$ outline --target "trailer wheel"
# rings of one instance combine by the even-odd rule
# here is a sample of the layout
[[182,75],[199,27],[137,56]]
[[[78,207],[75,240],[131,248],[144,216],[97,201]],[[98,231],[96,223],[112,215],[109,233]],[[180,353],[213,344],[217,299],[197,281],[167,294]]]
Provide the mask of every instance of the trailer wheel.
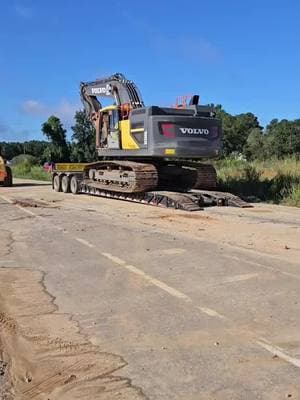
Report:
[[73,175],[71,178],[70,183],[70,189],[73,195],[74,194],[78,194],[79,192],[79,186],[78,181],[76,177],[76,176]]
[[6,167],[6,173],[7,175],[5,179],[4,178],[3,186],[10,187],[11,187],[13,183],[12,172],[12,171],[10,167]]
[[61,179],[59,175],[57,173],[53,178],[53,189],[57,192],[61,192]]
[[69,193],[70,191],[70,180],[68,175],[64,175],[62,178],[61,183],[62,191],[65,193]]

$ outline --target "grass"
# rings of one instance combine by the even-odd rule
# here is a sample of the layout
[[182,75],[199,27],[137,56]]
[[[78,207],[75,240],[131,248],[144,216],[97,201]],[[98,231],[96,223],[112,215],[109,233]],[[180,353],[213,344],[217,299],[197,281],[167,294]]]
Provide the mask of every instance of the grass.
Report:
[[300,207],[300,184],[296,184],[298,185],[294,185],[286,197],[284,198],[283,203],[288,205]]
[[300,161],[295,158],[289,158],[282,160],[275,160],[247,162],[248,161],[229,159],[219,160],[214,164],[217,170],[219,189],[231,192],[251,201],[266,201],[278,204],[285,204],[300,207]]
[[13,173],[13,177],[18,178],[46,181],[51,181],[51,174],[48,173],[43,170],[41,166],[35,165],[33,165],[29,162],[25,161],[18,164],[12,166]]

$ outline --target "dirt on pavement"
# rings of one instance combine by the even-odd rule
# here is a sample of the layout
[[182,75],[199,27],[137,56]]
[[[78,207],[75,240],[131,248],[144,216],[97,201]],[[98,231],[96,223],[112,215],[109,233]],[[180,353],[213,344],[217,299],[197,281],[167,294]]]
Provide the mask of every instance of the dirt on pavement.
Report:
[[[202,214],[196,214],[173,211],[158,210],[158,215],[145,217],[145,223],[152,223],[157,227],[159,227],[171,229],[198,240],[203,240],[217,242],[221,245],[227,245],[253,252],[258,252],[287,260],[291,262],[297,262],[300,255],[300,210],[294,208],[268,205],[263,208],[259,207],[242,210],[236,209],[221,208],[208,210],[209,215],[205,212]],[[282,219],[276,220],[280,214]],[[268,217],[262,219],[262,215]]]
[[[43,273],[21,268],[0,268],[0,335],[4,351],[0,355],[0,400],[23,400],[34,399],[41,400],[108,399],[140,399],[145,398],[140,389],[132,386],[130,380],[119,376],[126,363],[122,358],[116,355],[107,353],[98,347],[91,344],[80,332],[80,328],[70,315],[59,313],[53,299],[46,291],[43,285]],[[10,377],[14,398],[10,390],[7,373],[9,365]]]

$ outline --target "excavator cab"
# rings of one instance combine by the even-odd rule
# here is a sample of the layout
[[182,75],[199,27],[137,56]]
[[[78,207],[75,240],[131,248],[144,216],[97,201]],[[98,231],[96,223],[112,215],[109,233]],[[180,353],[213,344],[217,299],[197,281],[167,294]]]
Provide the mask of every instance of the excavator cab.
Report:
[[100,109],[100,147],[110,149],[121,149],[121,136],[119,120],[120,120],[120,106],[113,105]]

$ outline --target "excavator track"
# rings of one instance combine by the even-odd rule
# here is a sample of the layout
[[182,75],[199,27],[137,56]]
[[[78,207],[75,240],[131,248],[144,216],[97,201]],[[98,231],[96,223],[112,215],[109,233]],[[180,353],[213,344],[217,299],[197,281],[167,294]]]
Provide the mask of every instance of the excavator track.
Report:
[[212,165],[206,164],[195,163],[195,166],[191,166],[191,167],[196,169],[197,173],[197,179],[193,187],[193,189],[209,190],[216,190],[217,184],[217,174],[215,169]]
[[86,182],[88,185],[97,189],[102,189],[111,191],[115,191],[123,193],[139,193],[155,189],[157,187],[158,177],[157,170],[155,166],[151,164],[126,161],[103,161],[87,165],[84,171]]
[[187,162],[171,162],[158,165],[157,167],[158,173],[158,186],[159,190],[167,190],[184,191],[192,189],[209,190],[216,190],[217,184],[217,176],[215,168],[211,165],[207,164]]
[[162,190],[167,190],[184,191],[192,189],[211,190],[216,190],[217,179],[216,178],[216,171],[212,165],[196,163],[168,163],[158,164],[130,161],[103,161],[87,165],[84,171],[87,183],[97,189],[101,189],[126,193],[139,193],[157,189]]

